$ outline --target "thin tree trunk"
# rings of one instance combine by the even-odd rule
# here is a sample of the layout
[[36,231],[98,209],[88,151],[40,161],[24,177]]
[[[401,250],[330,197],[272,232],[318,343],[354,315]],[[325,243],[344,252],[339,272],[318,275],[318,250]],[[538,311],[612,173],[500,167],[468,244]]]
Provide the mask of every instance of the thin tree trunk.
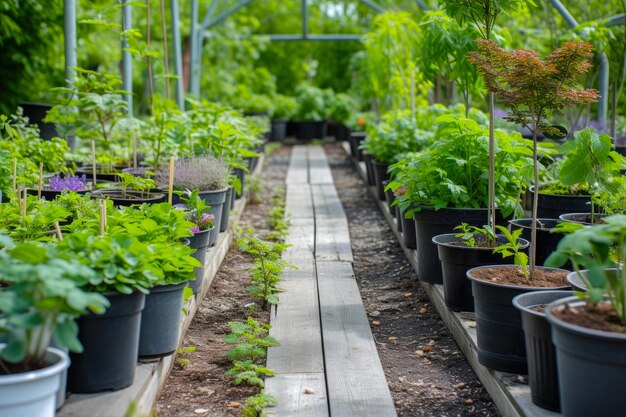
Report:
[[494,93],[489,91],[489,170],[488,201],[489,205],[488,212],[488,225],[494,229],[495,229],[496,210],[495,195],[495,141],[494,126],[495,120],[494,111]]
[[[153,80],[152,65],[152,59],[149,54],[147,57],[147,63],[149,95],[149,102],[151,114],[154,114],[153,102],[154,90]],[[150,0],[146,0],[146,44],[148,51],[151,46],[151,7]]]
[[165,95],[167,99],[171,99],[170,89],[169,66],[168,49],[167,32],[166,17],[165,4],[165,0],[160,0],[161,20],[161,26],[163,41],[164,73],[165,71]]
[[538,123],[533,123],[533,163],[534,185],[531,227],[531,235],[530,258],[530,269],[531,277],[536,265],[536,239],[537,229],[539,185],[538,166],[538,155],[537,135]]

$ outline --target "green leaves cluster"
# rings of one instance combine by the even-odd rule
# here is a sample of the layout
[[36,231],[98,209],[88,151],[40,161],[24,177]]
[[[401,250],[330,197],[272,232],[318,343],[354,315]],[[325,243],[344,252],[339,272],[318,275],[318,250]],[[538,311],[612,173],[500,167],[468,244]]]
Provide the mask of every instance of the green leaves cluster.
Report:
[[288,218],[286,218],[286,203],[283,196],[276,196],[271,201],[272,205],[268,217],[268,223],[271,230],[268,235],[268,239],[280,242],[284,242],[287,236],[290,222]]
[[[610,301],[615,313],[622,323],[626,325],[626,270],[623,266],[626,261],[626,215],[618,214],[603,218],[604,224],[597,225],[590,227],[581,227],[571,233],[564,236],[559,243],[556,251],[552,253],[544,265],[558,267],[565,264],[568,260],[572,263],[580,278],[588,288],[587,292],[576,294],[581,298],[592,304],[596,304],[607,297]],[[580,273],[581,269],[588,269],[587,275]],[[606,268],[617,268],[612,270]]]
[[278,346],[279,342],[273,337],[269,335],[270,325],[256,321],[252,317],[248,317],[245,322],[230,322],[229,326],[232,332],[224,338],[226,343],[236,345],[231,348],[227,354],[228,359],[232,361],[248,361],[253,364],[260,359],[266,357],[268,347]]
[[266,411],[264,411],[265,408],[274,406],[278,403],[276,398],[271,395],[266,393],[262,389],[261,392],[254,396],[247,398],[245,402],[245,407],[243,408],[242,417],[267,417],[268,415]]

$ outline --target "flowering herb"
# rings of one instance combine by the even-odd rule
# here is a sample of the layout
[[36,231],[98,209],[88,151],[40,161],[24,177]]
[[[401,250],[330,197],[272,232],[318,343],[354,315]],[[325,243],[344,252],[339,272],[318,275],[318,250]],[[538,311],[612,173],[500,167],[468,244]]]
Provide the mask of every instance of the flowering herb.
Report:
[[83,191],[87,190],[87,184],[86,175],[83,174],[82,176],[76,176],[66,177],[54,176],[49,179],[49,186],[50,190],[55,191],[69,190],[70,191]]
[[187,190],[183,193],[179,193],[182,202],[186,205],[189,210],[187,217],[188,220],[196,224],[197,227],[192,228],[191,232],[195,234],[201,231],[209,230],[213,227],[215,216],[210,213],[211,207],[206,204],[205,200],[199,196],[199,190],[196,189],[192,191]]
[[[202,191],[219,190],[227,187],[228,183],[230,168],[228,164],[224,161],[211,156],[206,156],[189,159],[180,159],[175,161],[174,166],[174,174],[173,189],[182,191],[198,189]],[[169,181],[169,172],[167,167],[160,167],[156,173],[155,179],[163,188],[167,188]]]

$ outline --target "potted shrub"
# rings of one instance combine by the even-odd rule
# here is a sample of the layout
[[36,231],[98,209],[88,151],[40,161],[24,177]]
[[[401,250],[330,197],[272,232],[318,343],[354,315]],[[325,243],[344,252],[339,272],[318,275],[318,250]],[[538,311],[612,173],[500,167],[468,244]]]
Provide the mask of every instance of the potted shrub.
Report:
[[626,359],[623,353],[626,347],[626,271],[623,266],[626,261],[626,216],[617,214],[606,217],[603,224],[585,228],[580,228],[562,239],[555,253],[545,263],[556,266],[562,265],[569,260],[575,267],[575,273],[589,291],[576,293],[578,296],[555,301],[546,307],[546,314],[552,328],[552,339],[556,347],[562,414],[573,417],[594,415],[617,416],[623,413],[623,387],[626,382]]
[[[453,232],[454,227],[462,223],[479,226],[487,223],[488,179],[484,174],[489,168],[487,129],[474,121],[460,116],[443,115],[437,119],[439,124],[435,142],[431,147],[411,160],[394,164],[395,178],[389,185],[394,191],[404,185],[407,191],[403,195],[396,197],[396,203],[405,216],[413,216],[416,223],[416,241],[418,261],[418,276],[421,281],[442,284],[442,273],[436,247],[431,240],[435,235]],[[525,172],[528,171],[530,149],[517,134],[509,135],[497,130],[498,147],[496,152],[497,204],[502,216],[509,216],[519,209],[519,194],[526,186]]]
[[326,95],[323,90],[308,83],[303,83],[298,85],[295,91],[295,98],[298,104],[296,111],[293,117],[293,121],[295,128],[295,135],[296,139],[303,140],[322,139],[326,137],[327,130],[326,119],[328,112],[328,105],[326,102]]
[[[0,292],[0,329],[5,341],[0,346],[0,366],[1,370],[0,383],[2,394],[0,398],[0,414],[4,416],[32,416],[51,417],[55,415],[57,391],[61,388],[64,373],[69,365],[68,354],[62,348],[66,348],[74,352],[80,352],[84,349],[77,337],[78,329],[74,319],[90,311],[94,314],[102,314],[109,305],[106,299],[100,294],[85,291],[79,287],[80,283],[94,278],[94,271],[74,260],[60,259],[54,248],[30,243],[14,244],[6,235],[0,235],[0,278],[2,285]],[[49,347],[53,339],[58,348]]]
[[[537,136],[540,131],[552,133],[553,129],[546,123],[545,118],[548,110],[569,108],[578,104],[591,103],[597,99],[597,91],[577,89],[577,78],[591,66],[588,59],[592,55],[591,45],[580,42],[566,42],[563,47],[555,50],[543,61],[535,51],[526,50],[506,51],[492,41],[478,40],[479,50],[470,54],[470,59],[476,64],[490,91],[497,94],[499,99],[510,108],[508,119],[519,124],[529,126],[533,134],[533,169],[534,185],[539,184],[539,170]],[[512,299],[523,292],[552,288],[566,288],[565,271],[557,271],[536,266],[537,220],[538,195],[534,188],[530,242],[530,266],[527,271],[522,268],[502,266],[490,266],[474,268],[466,272],[472,283],[477,323],[478,356],[480,364],[497,370],[524,374],[527,370],[524,339],[519,311],[512,306]]]
[[[90,194],[95,198],[104,198],[109,199],[117,206],[129,206],[134,204],[153,203],[158,203],[166,201],[166,194],[157,188],[157,183],[150,178],[145,178],[126,173],[119,173],[117,182],[108,187],[94,191]],[[164,187],[168,186],[165,183]]]
[[[180,159],[175,161],[174,166],[174,171],[173,188],[178,191],[193,190],[199,190],[199,197],[203,199],[207,205],[211,206],[211,212],[215,217],[214,221],[215,227],[211,233],[209,244],[213,246],[217,239],[221,223],[223,206],[226,200],[226,194],[228,190],[230,167],[226,162],[212,156],[204,156],[190,159]],[[166,187],[169,180],[169,174],[166,169],[162,168],[156,172],[156,180],[162,187]]]
[[332,96],[329,103],[330,109],[329,116],[332,126],[333,135],[337,141],[344,141],[348,140],[349,130],[346,125],[352,114],[357,109],[357,101],[349,95],[344,93],[339,93]]
[[364,149],[363,151],[361,144],[367,137],[366,129],[377,120],[377,116],[373,113],[369,112],[354,112],[347,122],[346,121],[349,131],[348,139],[350,147],[350,152],[352,157],[359,161],[364,161],[366,164],[366,168],[368,175],[368,181],[369,185],[374,185],[374,179],[373,172],[368,154]]
[[296,112],[297,107],[297,103],[295,99],[291,97],[279,94],[278,94],[273,97],[274,110],[272,114],[271,124],[270,139],[272,141],[283,141],[287,136],[287,126],[288,122]]

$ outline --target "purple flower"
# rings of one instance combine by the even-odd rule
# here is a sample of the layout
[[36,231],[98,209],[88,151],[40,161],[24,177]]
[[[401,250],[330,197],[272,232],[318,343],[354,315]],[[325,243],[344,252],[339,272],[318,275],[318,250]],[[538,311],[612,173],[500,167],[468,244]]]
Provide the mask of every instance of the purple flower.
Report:
[[51,177],[48,182],[49,184],[50,190],[57,191],[67,190],[72,191],[84,191],[87,189],[86,182],[86,175],[83,174],[81,177],[77,176],[67,177],[62,178],[58,176]]
[[195,228],[191,228],[190,231],[194,234],[196,234],[200,232],[200,229],[197,227],[193,227]]

